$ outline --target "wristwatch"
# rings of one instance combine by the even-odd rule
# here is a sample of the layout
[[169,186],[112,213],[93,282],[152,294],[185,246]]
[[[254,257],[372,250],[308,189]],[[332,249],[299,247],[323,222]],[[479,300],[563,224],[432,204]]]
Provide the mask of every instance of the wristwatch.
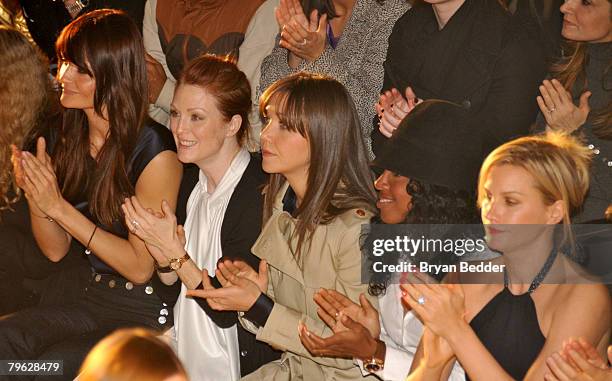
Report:
[[373,356],[369,359],[363,360],[363,368],[370,373],[375,373],[380,371],[384,369],[384,361],[386,353],[386,345],[381,341],[377,339],[376,342],[377,343],[376,350]]
[[170,259],[169,263],[169,267],[174,271],[175,271],[179,270],[184,262],[188,261],[191,258],[187,252],[184,257]]
[[83,9],[89,5],[89,0],[77,0],[72,4],[68,5],[67,3],[66,5],[66,0],[64,0],[64,4],[66,8],[71,15],[73,14],[77,14]]

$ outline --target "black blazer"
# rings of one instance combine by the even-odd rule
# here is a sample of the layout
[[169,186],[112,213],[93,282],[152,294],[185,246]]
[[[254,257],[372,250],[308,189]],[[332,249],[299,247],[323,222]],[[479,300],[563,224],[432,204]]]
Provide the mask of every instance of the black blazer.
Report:
[[[241,259],[257,270],[259,265],[259,258],[253,255],[250,250],[261,232],[262,225],[263,201],[262,189],[268,177],[262,170],[260,157],[252,154],[251,159],[242,177],[234,190],[225,213],[221,229],[221,244],[223,255],[219,260],[230,259]],[[246,375],[256,370],[262,365],[279,358],[281,353],[262,342],[258,342],[253,334],[244,329],[238,322],[237,313],[232,311],[217,311],[212,309],[204,299],[196,298],[197,302],[206,314],[221,328],[227,328],[237,324],[240,358],[241,376]],[[199,178],[199,168],[194,165],[185,165],[177,206],[177,219],[180,224],[184,223],[186,216],[186,208],[188,199]],[[155,274],[153,280],[154,288],[159,297],[166,303],[171,306],[175,304],[180,292],[181,283],[177,282],[171,286],[165,286]],[[211,278],[212,284],[217,288],[222,287],[216,278]]]
[[[495,147],[515,137],[527,134],[537,112],[536,98],[539,86],[546,73],[545,55],[539,43],[529,36],[522,28],[522,24],[494,0],[467,0],[440,31],[432,6],[426,3],[417,4],[397,21],[390,37],[385,68],[383,91],[396,87],[402,94],[407,86],[411,86],[417,96],[422,99],[442,99],[458,103],[468,110],[468,118],[461,126],[451,120],[447,124],[447,129],[468,128],[475,130],[473,136],[457,144],[480,153],[483,158]],[[378,118],[374,118],[372,141],[374,153],[378,155],[386,139],[378,130]]]

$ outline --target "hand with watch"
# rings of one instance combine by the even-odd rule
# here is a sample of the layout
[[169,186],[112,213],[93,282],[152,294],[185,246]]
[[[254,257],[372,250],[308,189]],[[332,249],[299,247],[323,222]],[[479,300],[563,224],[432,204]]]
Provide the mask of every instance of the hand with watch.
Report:
[[360,305],[354,303],[344,295],[334,290],[327,290],[323,289],[316,293],[313,299],[320,308],[318,312],[319,316],[332,330],[334,334],[326,338],[321,337],[308,330],[303,323],[298,328],[299,335],[303,345],[312,355],[326,357],[355,358],[362,360],[364,369],[368,372],[373,373],[383,370],[386,351],[386,344],[379,339],[380,333],[380,326],[378,313],[363,294],[360,295]]
[[125,199],[122,208],[125,218],[125,223],[132,234],[143,240],[147,248],[155,260],[155,269],[161,274],[173,272],[181,268],[182,265],[189,260],[189,256],[184,249],[186,240],[183,227],[177,224],[176,218],[169,204],[164,200],[162,203],[162,212],[157,212],[150,209],[146,209],[142,207],[137,198],[133,196]]

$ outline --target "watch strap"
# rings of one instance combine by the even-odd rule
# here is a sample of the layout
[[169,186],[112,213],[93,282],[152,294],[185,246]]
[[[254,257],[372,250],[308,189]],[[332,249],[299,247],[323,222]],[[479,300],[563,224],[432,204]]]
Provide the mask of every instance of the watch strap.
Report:
[[169,273],[174,271],[170,266],[169,264],[166,266],[161,267],[157,261],[155,261],[154,264],[154,266],[157,272],[162,273]]

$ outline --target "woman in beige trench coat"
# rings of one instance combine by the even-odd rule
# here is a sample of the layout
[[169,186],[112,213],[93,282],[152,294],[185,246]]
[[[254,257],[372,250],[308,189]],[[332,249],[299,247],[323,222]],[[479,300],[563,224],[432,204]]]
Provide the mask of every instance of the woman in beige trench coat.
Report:
[[[240,311],[241,323],[263,341],[284,352],[280,360],[265,365],[244,378],[248,380],[344,380],[362,379],[362,375],[351,359],[317,357],[308,352],[301,343],[297,326],[303,321],[313,333],[326,337],[333,332],[319,317],[312,295],[321,288],[335,289],[356,302],[362,292],[367,295],[367,284],[361,284],[360,226],[367,223],[375,210],[375,194],[355,107],[346,89],[335,80],[317,75],[299,73],[277,81],[262,95],[260,109],[266,121],[261,136],[263,169],[271,175],[266,191],[264,213],[265,227],[251,251],[262,259],[258,273],[239,261],[225,261],[219,264],[216,273],[224,287],[215,290],[208,281],[208,273],[203,276],[204,290],[191,290],[190,295],[206,298],[213,309]],[[342,324],[337,321],[334,330],[342,330]],[[370,301],[376,306],[376,297]]]

